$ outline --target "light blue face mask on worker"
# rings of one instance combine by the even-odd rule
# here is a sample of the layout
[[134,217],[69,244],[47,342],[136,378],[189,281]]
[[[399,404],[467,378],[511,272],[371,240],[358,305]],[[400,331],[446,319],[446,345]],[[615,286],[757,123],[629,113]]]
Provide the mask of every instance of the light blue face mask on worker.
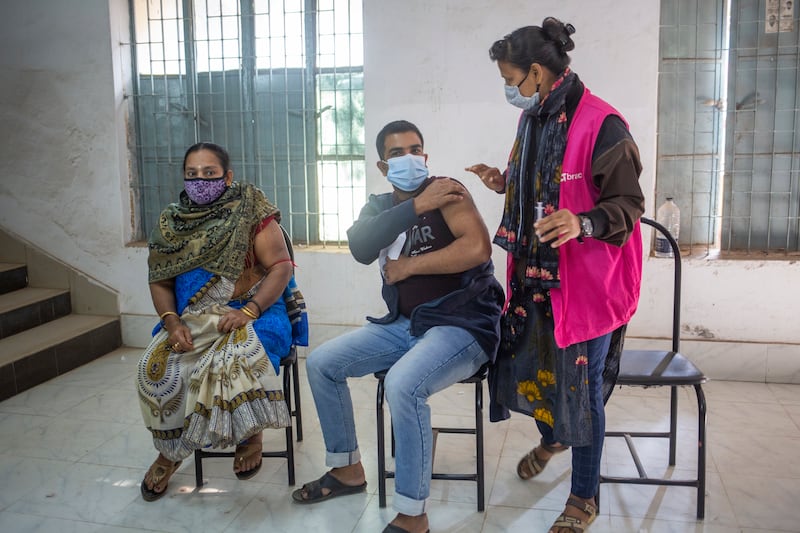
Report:
[[407,154],[402,156],[390,158],[386,162],[388,165],[387,178],[390,183],[398,189],[407,192],[413,192],[421,186],[429,174],[428,169],[425,163],[425,157],[413,154]]
[[540,99],[539,93],[538,91],[533,95],[529,97],[524,96],[521,94],[518,86],[513,86],[505,85],[505,95],[507,100],[510,104],[527,111],[533,110],[539,105]]

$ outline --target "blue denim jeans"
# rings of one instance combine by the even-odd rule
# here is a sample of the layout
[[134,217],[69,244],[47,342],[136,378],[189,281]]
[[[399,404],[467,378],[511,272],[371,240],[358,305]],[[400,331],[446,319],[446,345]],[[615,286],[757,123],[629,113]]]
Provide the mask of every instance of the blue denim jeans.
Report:
[[[612,333],[587,341],[588,374],[592,428],[592,445],[572,448],[572,463],[571,492],[581,498],[591,498],[596,495],[599,485],[601,458],[604,443],[605,429],[605,417],[602,388],[603,382],[603,372]],[[544,443],[550,445],[555,443],[552,427],[537,420],[536,422]]]
[[418,338],[409,333],[410,321],[404,316],[389,324],[381,325],[372,323],[327,342],[312,351],[307,360],[307,373],[320,421],[326,448],[326,464],[330,467],[344,467],[361,461],[355,427],[353,409],[347,378],[362,376],[389,368],[385,381],[386,398],[390,409],[396,444],[396,474],[393,507],[397,512],[414,516],[424,513],[432,474],[432,452],[433,438],[428,397],[474,374],[489,358],[470,333],[461,328],[450,326],[435,326]]

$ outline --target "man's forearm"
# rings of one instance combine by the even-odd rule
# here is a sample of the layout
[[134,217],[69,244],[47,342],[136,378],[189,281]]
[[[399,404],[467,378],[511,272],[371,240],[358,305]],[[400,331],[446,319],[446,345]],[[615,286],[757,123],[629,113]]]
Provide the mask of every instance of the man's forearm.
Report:
[[482,239],[478,242],[465,236],[455,240],[446,247],[436,251],[408,258],[409,275],[427,275],[461,273],[484,263],[491,258],[491,245],[488,239]]

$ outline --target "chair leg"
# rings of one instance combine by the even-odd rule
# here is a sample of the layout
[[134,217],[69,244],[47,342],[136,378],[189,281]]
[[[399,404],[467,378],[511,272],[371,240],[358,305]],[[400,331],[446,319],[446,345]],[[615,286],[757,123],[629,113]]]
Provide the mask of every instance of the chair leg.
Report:
[[201,487],[204,483],[203,479],[202,460],[202,455],[201,450],[197,449],[194,452],[195,473],[196,479],[196,486],[197,488]]
[[475,394],[475,423],[477,475],[477,508],[478,512],[483,512],[485,508],[485,484],[484,479],[485,475],[484,466],[484,445],[483,422],[483,382],[478,380],[475,384],[476,391]]
[[[293,441],[293,434],[291,422],[292,405],[290,376],[288,369],[284,369],[283,378],[283,391],[289,414],[290,424],[285,428],[287,469],[288,483],[291,486],[295,485],[295,471],[294,464]],[[296,369],[297,361],[292,366]]]
[[285,429],[286,439],[287,469],[288,485],[293,486],[295,485],[295,471],[293,447],[293,432],[291,426],[287,426]]
[[299,379],[299,362],[297,360],[292,366],[292,373],[294,397],[294,412],[297,442],[301,442],[303,439],[302,418]]
[[384,415],[384,411],[383,407],[384,401],[384,381],[379,378],[377,389],[376,409],[377,415],[378,462],[379,508],[386,508],[386,481],[385,448]]
[[706,434],[707,418],[705,397],[701,385],[695,385],[698,407],[698,476],[697,499],[697,519],[704,519],[705,501],[706,473]]
[[670,431],[669,454],[669,465],[673,467],[676,463],[676,452],[677,430],[678,391],[677,390],[677,386],[670,386]]

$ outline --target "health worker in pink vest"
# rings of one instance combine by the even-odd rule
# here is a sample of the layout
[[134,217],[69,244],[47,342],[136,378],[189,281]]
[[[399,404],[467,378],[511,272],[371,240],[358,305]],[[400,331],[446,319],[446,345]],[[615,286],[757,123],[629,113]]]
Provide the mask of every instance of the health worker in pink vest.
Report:
[[572,448],[571,491],[564,510],[550,529],[551,533],[584,531],[596,516],[600,466],[605,429],[604,404],[615,380],[625,327],[637,308],[641,280],[642,246],[639,223],[645,203],[638,180],[641,169],[638,149],[621,114],[589,91],[569,67],[575,27],[547,17],[540,26],[523,26],[491,45],[490,58],[497,63],[508,102],[522,110],[506,171],[480,163],[467,167],[489,188],[506,196],[503,217],[493,242],[508,252],[507,297],[501,325],[501,346],[491,377],[493,420],[508,418],[508,409],[533,416],[541,435],[540,443],[520,460],[516,471],[521,479],[530,479],[542,472],[552,455]]

